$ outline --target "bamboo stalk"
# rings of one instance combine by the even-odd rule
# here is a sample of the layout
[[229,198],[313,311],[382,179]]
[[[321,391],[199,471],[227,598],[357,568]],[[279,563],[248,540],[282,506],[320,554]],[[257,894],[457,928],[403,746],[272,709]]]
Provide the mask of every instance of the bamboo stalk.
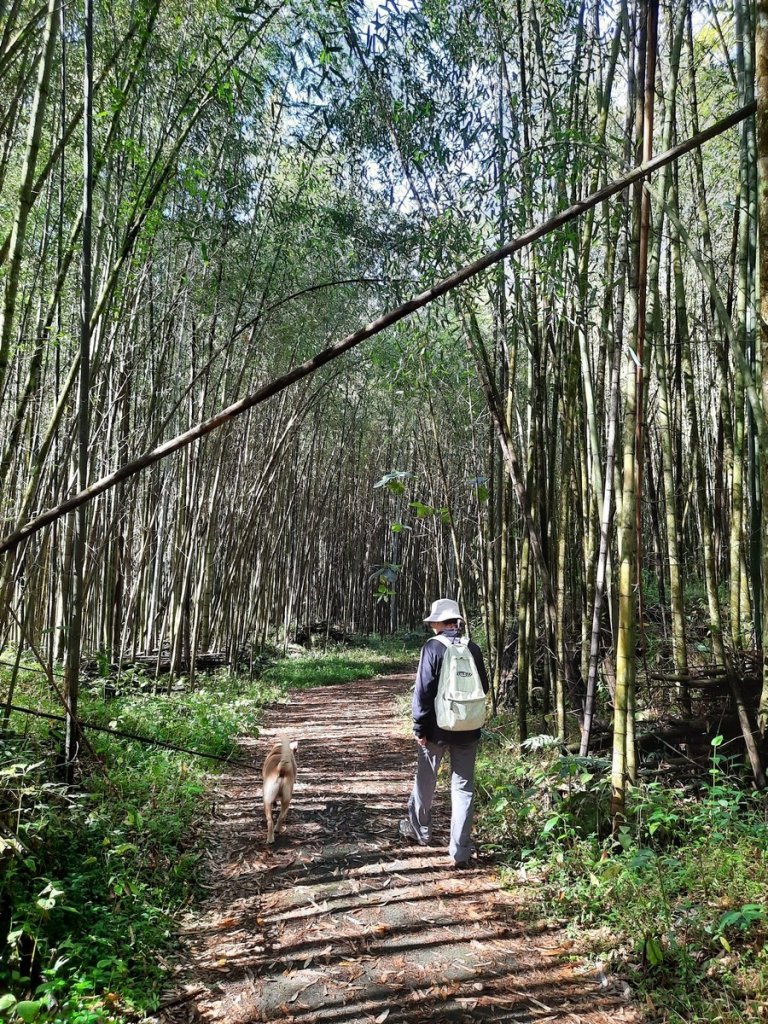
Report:
[[755,112],[753,103],[735,111],[703,131],[639,166],[564,210],[475,261],[463,267],[426,290],[325,349],[257,390],[186,431],[94,482],[90,486],[36,517],[4,538],[0,544],[0,553],[9,551],[41,529],[111,488],[267,400],[363,342],[402,320],[508,257],[577,218],[590,209],[721,134]]

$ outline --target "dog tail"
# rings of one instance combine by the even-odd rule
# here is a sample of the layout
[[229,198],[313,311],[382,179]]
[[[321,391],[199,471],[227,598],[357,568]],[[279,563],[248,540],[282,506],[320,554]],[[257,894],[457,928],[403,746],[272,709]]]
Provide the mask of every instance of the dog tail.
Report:
[[278,771],[280,776],[284,775],[287,768],[291,767],[293,760],[293,748],[287,736],[283,735],[281,738],[281,754]]

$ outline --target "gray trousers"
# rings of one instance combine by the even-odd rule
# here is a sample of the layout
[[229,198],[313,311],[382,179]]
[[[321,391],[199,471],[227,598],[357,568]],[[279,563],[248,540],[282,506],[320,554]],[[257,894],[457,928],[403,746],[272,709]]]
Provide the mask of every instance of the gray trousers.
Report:
[[417,770],[413,788],[408,804],[409,820],[421,842],[430,843],[432,827],[432,807],[440,762],[446,750],[450,752],[451,764],[451,820],[449,854],[455,860],[460,862],[469,860],[471,852],[470,838],[473,818],[474,786],[474,767],[479,740],[463,744],[439,744],[428,742],[426,747],[418,746]]

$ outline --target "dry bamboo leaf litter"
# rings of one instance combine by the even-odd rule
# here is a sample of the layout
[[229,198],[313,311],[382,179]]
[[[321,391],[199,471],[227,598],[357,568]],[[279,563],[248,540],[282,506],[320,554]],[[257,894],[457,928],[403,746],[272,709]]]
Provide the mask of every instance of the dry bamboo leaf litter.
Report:
[[[190,1001],[193,1018],[165,1016],[162,1024],[250,1024],[257,1020],[321,1024],[342,1018],[349,1024],[374,1021],[404,1024],[436,1023],[450,1007],[451,1020],[508,1020],[525,1006],[528,1020],[578,1020],[583,1024],[621,1020],[638,1024],[641,1015],[600,986],[593,973],[577,978],[565,957],[576,959],[568,941],[554,923],[522,924],[518,913],[525,896],[503,892],[491,870],[478,867],[466,876],[447,874],[445,847],[419,849],[402,845],[396,830],[412,777],[414,754],[411,742],[402,736],[393,709],[395,695],[408,689],[410,676],[325,688],[321,703],[307,690],[267,717],[261,738],[244,742],[252,759],[283,729],[300,740],[299,781],[286,832],[270,854],[262,854],[264,833],[253,776],[233,771],[227,781],[228,819],[211,822],[209,848],[214,851],[208,906],[187,922],[188,962],[179,977],[180,985],[210,982],[204,995]],[[218,996],[214,990],[216,960],[226,959],[227,987]],[[232,865],[248,833],[251,853],[231,871],[215,865]],[[437,835],[446,834],[446,793],[436,816]],[[364,722],[376,720],[378,735],[372,737]],[[343,739],[352,729],[356,738],[353,749]],[[346,716],[343,732],[337,728],[340,709]],[[217,927],[203,924],[206,908]],[[366,802],[375,794],[375,815]],[[547,942],[530,942],[545,931]]]

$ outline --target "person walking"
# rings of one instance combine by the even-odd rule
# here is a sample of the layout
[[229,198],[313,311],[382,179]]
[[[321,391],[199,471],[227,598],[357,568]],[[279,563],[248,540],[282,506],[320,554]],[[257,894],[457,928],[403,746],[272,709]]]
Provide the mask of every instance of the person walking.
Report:
[[488,677],[480,649],[476,643],[461,639],[462,616],[458,604],[449,598],[433,601],[429,614],[424,621],[434,634],[422,647],[413,697],[413,732],[418,745],[416,777],[408,803],[408,816],[399,822],[399,835],[421,845],[429,845],[432,835],[432,808],[439,766],[445,753],[449,752],[451,763],[451,820],[449,850],[450,863],[456,868],[467,867],[472,854],[471,839],[474,797],[474,769],[481,728],[457,730],[439,726],[436,703],[443,664],[450,646],[466,647],[474,664],[485,695],[489,689]]

